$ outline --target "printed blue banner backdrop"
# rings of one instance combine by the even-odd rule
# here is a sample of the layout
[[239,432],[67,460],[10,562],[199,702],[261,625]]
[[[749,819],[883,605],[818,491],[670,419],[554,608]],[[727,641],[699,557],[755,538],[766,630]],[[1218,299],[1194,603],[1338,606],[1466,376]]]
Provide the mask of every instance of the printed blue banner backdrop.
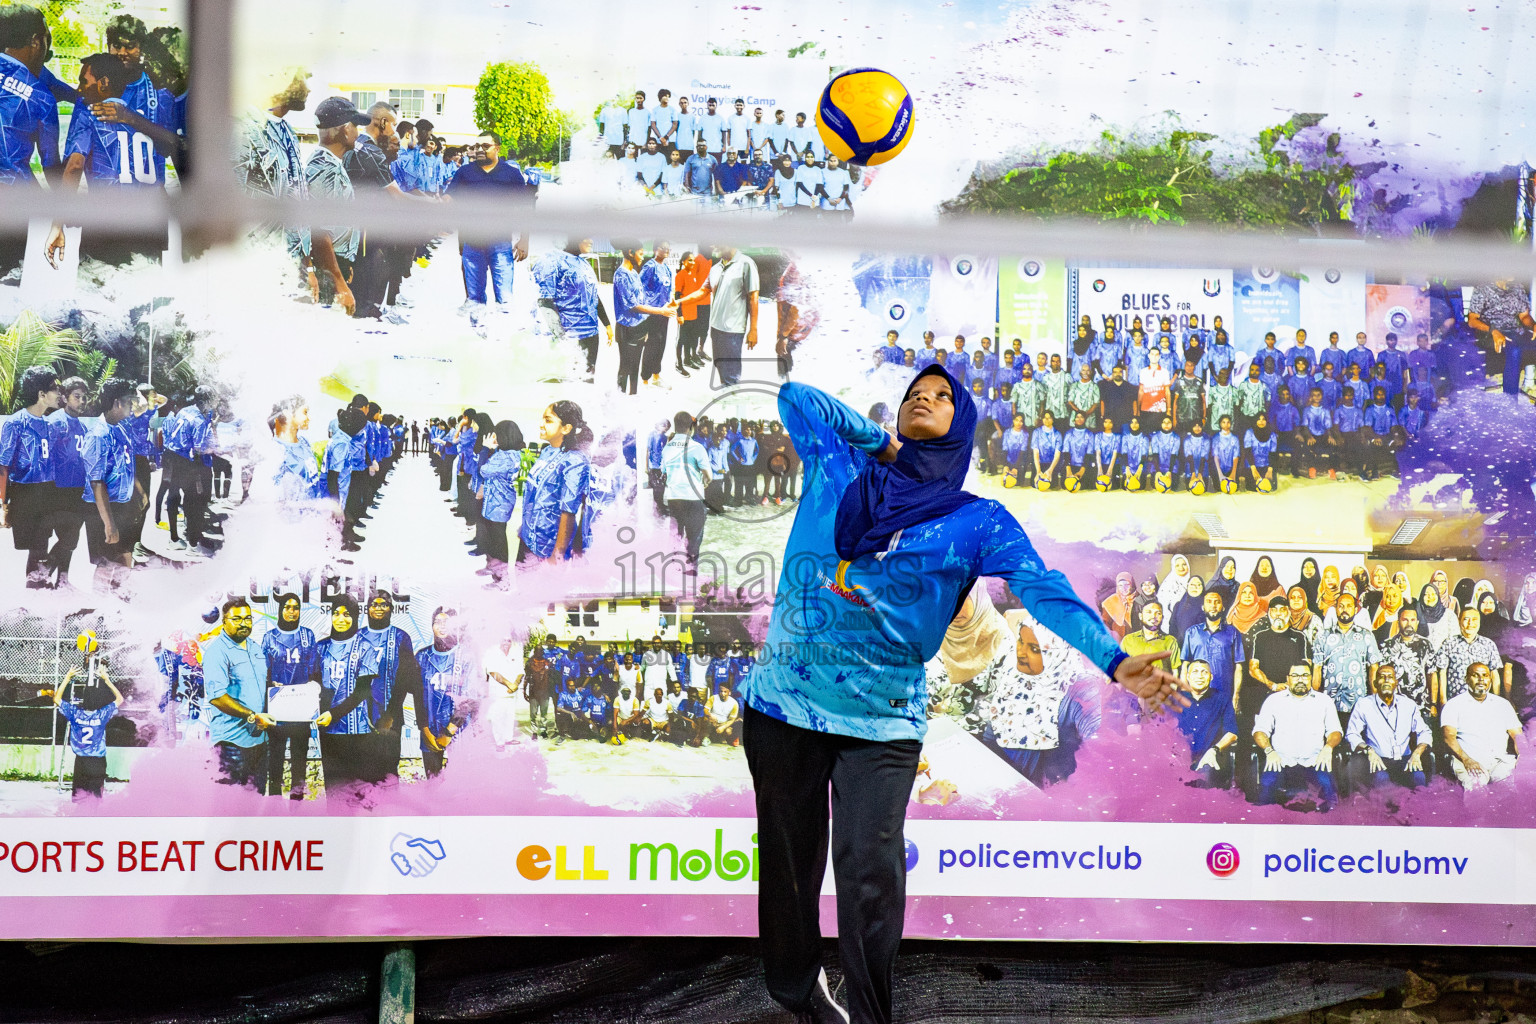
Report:
[[1278,347],[1284,349],[1293,342],[1295,329],[1300,326],[1300,280],[1273,267],[1254,267],[1235,271],[1233,279],[1234,298],[1233,325],[1230,330],[1232,345],[1246,357],[1263,347],[1264,334],[1271,331],[1276,334]]
[[[959,255],[951,257],[941,256],[934,259],[928,312],[929,328],[934,331],[940,344],[957,335],[963,335],[968,338],[995,335],[998,280],[998,259],[992,256]],[[979,351],[979,342],[972,342],[970,350]]]

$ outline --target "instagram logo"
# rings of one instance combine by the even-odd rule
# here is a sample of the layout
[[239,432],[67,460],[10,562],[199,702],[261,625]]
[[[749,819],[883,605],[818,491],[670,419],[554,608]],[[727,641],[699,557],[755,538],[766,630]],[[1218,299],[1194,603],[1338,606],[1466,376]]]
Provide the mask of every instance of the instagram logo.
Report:
[[1218,877],[1225,878],[1233,874],[1238,868],[1240,864],[1240,857],[1237,848],[1229,843],[1219,842],[1212,846],[1208,852],[1206,860],[1207,867],[1212,874]]

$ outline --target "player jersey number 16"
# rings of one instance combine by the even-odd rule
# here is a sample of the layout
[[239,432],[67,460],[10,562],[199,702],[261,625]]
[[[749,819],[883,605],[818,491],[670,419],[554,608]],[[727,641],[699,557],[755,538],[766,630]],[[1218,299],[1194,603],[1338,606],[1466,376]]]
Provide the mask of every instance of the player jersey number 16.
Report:
[[155,184],[158,178],[154,164],[154,145],[150,138],[139,132],[130,133],[126,130],[118,130],[117,134],[119,162],[118,179],[120,183],[129,184],[136,182],[144,184]]

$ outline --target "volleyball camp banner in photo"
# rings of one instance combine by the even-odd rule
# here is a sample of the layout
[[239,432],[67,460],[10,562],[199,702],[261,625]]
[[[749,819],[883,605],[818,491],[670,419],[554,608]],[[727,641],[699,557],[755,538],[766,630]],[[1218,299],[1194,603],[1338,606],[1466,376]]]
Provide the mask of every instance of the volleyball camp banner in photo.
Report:
[[1157,328],[1161,317],[1168,317],[1176,331],[1193,324],[1205,330],[1213,329],[1214,318],[1220,315],[1230,334],[1233,315],[1233,272],[1229,269],[1100,268],[1080,267],[1077,271],[1077,302],[1079,315],[1089,315],[1095,330],[1100,330],[1105,317],[1113,317],[1122,336],[1128,334],[1134,319],[1139,316],[1149,339]]

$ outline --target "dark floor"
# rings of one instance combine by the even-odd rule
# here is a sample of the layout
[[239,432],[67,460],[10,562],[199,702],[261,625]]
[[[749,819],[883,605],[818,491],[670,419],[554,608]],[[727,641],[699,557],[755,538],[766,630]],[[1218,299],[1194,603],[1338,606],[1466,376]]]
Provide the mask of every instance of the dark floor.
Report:
[[[1528,951],[1391,947],[1147,945],[908,942],[898,969],[897,1018],[905,1022],[1187,1022],[1193,1024],[1282,1021],[1288,1024],[1493,1024],[1536,1019],[1536,960]],[[360,1024],[377,1020],[380,966],[387,944],[187,945],[110,944],[30,945],[0,943],[0,1022],[286,1022]],[[752,944],[741,940],[483,939],[417,943],[417,1021],[619,1022],[785,1022],[762,990]]]

